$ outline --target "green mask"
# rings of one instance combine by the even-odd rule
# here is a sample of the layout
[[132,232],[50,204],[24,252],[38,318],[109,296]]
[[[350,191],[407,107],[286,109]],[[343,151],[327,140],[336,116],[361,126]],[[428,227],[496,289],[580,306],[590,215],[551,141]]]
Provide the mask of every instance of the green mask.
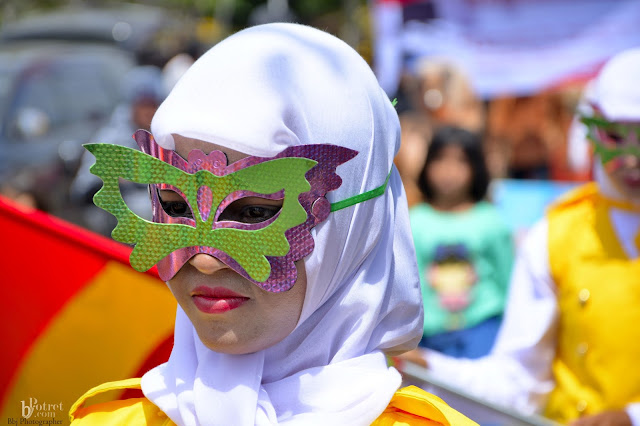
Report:
[[601,160],[605,164],[619,157],[626,155],[631,155],[640,157],[640,145],[628,143],[633,140],[640,142],[640,123],[633,125],[611,122],[599,117],[588,117],[584,116],[579,120],[588,127],[588,132],[587,137],[593,143],[595,153]]
[[[205,253],[215,256],[234,270],[267,291],[287,291],[297,279],[295,262],[310,254],[314,246],[310,229],[327,218],[330,212],[381,195],[386,184],[374,190],[331,205],[324,196],[327,192],[338,188],[342,182],[334,169],[357,155],[356,151],[333,145],[305,145],[288,148],[272,158],[246,157],[228,166],[223,152],[215,151],[207,155],[198,150],[192,151],[186,161],[173,151],[160,148],[147,131],[137,131],[135,137],[143,152],[116,145],[92,144],[84,146],[96,157],[96,163],[90,170],[104,181],[104,186],[94,197],[95,204],[115,215],[119,222],[112,234],[113,239],[135,245],[130,258],[133,269],[144,271],[157,264],[161,278],[167,282],[196,253]],[[120,179],[150,185],[153,222],[142,219],[130,210],[122,198],[119,187]],[[258,197],[282,202],[271,209],[271,214],[256,221],[228,220],[226,213],[233,202],[248,197]],[[161,199],[159,190],[173,190],[183,198],[181,205],[184,215],[165,211],[168,204]]]

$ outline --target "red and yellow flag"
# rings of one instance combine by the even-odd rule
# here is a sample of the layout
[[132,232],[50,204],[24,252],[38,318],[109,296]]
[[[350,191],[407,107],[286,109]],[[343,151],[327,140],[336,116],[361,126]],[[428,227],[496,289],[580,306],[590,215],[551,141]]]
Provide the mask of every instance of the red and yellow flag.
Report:
[[172,346],[176,303],[167,287],[158,277],[155,268],[147,273],[140,273],[130,268],[128,260],[131,248],[67,223],[38,211],[27,210],[0,196],[0,279],[2,294],[0,301],[0,402],[0,423],[5,424],[11,419],[19,419],[28,415],[30,419],[47,418],[61,421],[52,424],[68,424],[67,413],[72,403],[88,389],[103,382],[139,376],[152,367],[167,360]]

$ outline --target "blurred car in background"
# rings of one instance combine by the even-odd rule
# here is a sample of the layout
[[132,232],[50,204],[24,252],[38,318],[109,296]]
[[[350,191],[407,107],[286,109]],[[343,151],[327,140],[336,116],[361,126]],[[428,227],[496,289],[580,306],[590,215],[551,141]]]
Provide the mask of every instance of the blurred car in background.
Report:
[[138,61],[156,65],[160,65],[181,50],[193,37],[193,27],[187,20],[178,18],[165,9],[157,7],[131,4],[121,4],[108,7],[67,7],[43,14],[31,14],[23,19],[5,23],[0,32],[0,43],[13,43],[25,41],[52,40],[82,43],[101,43],[110,45],[135,54]]
[[0,31],[0,193],[15,198],[25,193],[36,207],[75,222],[74,209],[69,198],[69,185],[76,171],[83,151],[82,144],[89,142],[96,131],[108,122],[115,108],[122,100],[122,80],[129,70],[140,64],[161,65],[192,42],[194,26],[165,9],[143,5],[122,4],[109,7],[69,7],[4,23]]
[[99,127],[105,124],[120,99],[120,77],[135,65],[133,55],[118,48],[101,44],[39,41],[14,44],[0,44],[0,191],[8,196],[12,193],[29,193],[35,198],[38,207],[56,214],[64,208],[69,183],[74,174],[83,149],[82,144],[87,142]]

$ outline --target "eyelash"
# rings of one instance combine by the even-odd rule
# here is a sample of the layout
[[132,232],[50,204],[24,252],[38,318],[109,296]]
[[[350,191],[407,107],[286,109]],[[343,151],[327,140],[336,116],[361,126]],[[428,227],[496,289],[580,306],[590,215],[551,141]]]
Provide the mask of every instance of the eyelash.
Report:
[[162,201],[160,198],[160,202],[163,209],[169,216],[174,217],[184,217],[193,219],[193,215],[187,203],[183,201]]
[[218,221],[232,221],[244,223],[260,223],[268,220],[275,216],[280,210],[280,206],[272,206],[252,205],[244,206],[240,208],[234,208],[233,204],[225,209],[218,218]]

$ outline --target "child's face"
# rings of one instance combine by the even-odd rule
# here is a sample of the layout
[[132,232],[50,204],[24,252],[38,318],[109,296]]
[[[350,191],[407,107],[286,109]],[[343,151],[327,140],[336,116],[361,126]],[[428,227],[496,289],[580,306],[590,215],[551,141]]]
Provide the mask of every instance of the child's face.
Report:
[[454,145],[450,145],[443,148],[435,160],[430,165],[426,171],[427,175],[426,178],[431,184],[436,197],[448,199],[459,198],[463,197],[469,194],[470,189],[472,172],[464,151],[461,147]]
[[[168,283],[174,296],[193,324],[202,342],[213,351],[232,354],[252,353],[275,345],[292,332],[298,322],[305,298],[306,286],[306,276],[303,260],[296,262],[297,280],[290,290],[278,293],[265,291],[235,272],[217,258],[200,252],[190,259]],[[235,221],[256,221],[265,220],[277,213],[282,205],[282,200],[270,200],[253,197],[240,200],[244,204],[233,209]],[[206,153],[217,150],[226,154],[230,164],[248,155],[206,142],[175,136],[176,152],[185,158],[192,149],[199,149]],[[162,203],[173,203],[172,208],[180,209],[181,197],[173,191],[161,191]]]

